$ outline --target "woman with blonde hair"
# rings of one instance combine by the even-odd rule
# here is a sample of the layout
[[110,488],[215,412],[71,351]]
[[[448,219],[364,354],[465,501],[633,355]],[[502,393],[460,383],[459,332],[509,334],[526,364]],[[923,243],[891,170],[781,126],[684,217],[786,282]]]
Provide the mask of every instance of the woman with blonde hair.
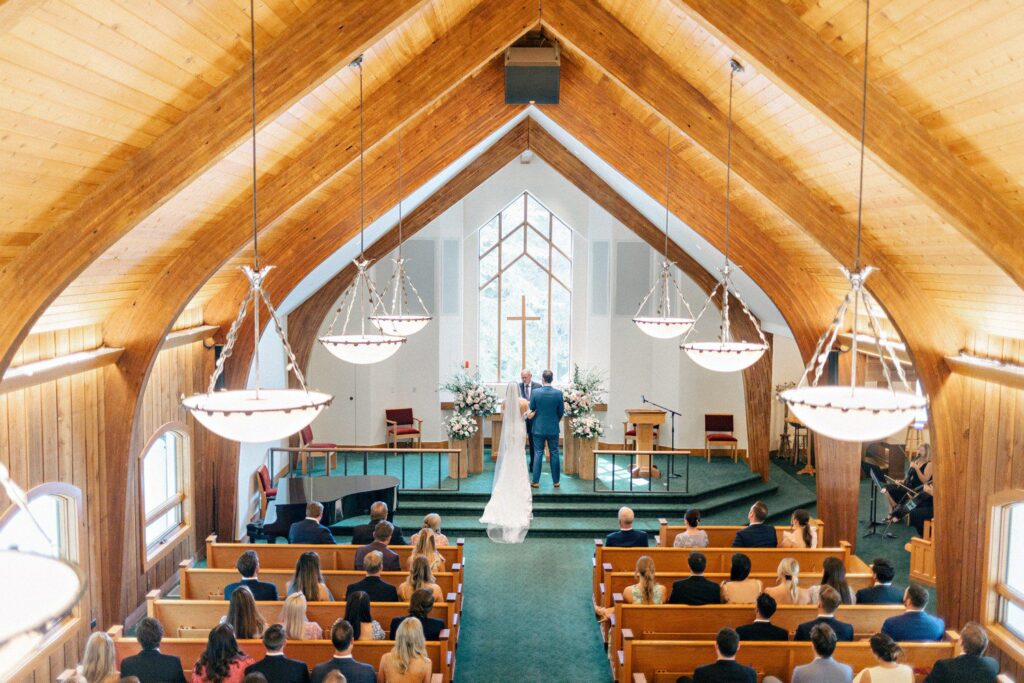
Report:
[[258,610],[252,593],[247,586],[239,586],[231,595],[227,614],[220,622],[228,624],[233,628],[236,638],[243,639],[255,639],[261,637],[266,627],[266,621]]
[[640,557],[637,561],[634,575],[638,582],[628,586],[623,590],[623,600],[628,603],[641,604],[663,604],[666,597],[666,589],[664,585],[656,583],[655,578],[656,574],[654,560],[650,557],[645,555]]
[[301,593],[305,596],[307,601],[313,602],[320,601],[333,601],[333,597],[326,586],[321,572],[319,555],[315,552],[309,551],[302,554],[297,561],[293,577],[287,584],[287,594]]
[[777,572],[778,582],[776,586],[767,588],[764,592],[772,597],[779,605],[808,605],[812,604],[809,590],[799,587],[799,563],[793,558],[784,558],[779,564]]
[[302,593],[293,593],[286,598],[281,611],[280,622],[285,628],[287,638],[297,640],[319,640],[323,638],[323,629],[319,624],[307,620],[307,599]]
[[409,559],[409,567],[411,568],[413,560],[417,557],[421,556],[426,557],[429,561],[431,571],[445,571],[445,559],[437,550],[437,546],[434,533],[420,533],[417,538]]
[[438,547],[441,547],[450,545],[448,537],[441,532],[441,518],[439,514],[435,513],[429,513],[424,517],[421,530],[412,535],[410,539],[410,545],[416,546],[419,536],[430,531],[435,537],[435,542]]
[[114,683],[120,679],[116,666],[116,659],[114,645],[112,639],[105,632],[94,632],[88,638],[82,659],[82,663],[78,668],[77,673],[81,680],[87,683]]
[[404,619],[396,631],[394,648],[381,658],[377,676],[377,683],[430,683],[432,669],[431,661],[426,655],[426,646],[422,625],[418,619]]
[[408,577],[398,586],[397,590],[399,599],[403,601],[409,601],[414,592],[422,588],[431,590],[436,602],[444,602],[445,598],[444,594],[440,587],[435,581],[429,560],[422,555],[412,557]]

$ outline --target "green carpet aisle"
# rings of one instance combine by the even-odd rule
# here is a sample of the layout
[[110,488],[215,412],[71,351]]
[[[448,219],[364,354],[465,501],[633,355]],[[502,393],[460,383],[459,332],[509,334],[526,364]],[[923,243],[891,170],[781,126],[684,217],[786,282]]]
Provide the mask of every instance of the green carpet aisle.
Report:
[[484,538],[467,538],[466,543],[467,561],[463,625],[458,648],[455,683],[496,683],[500,681],[562,683],[606,683],[612,678],[593,612],[590,586],[593,540],[528,538],[523,545],[498,545]]

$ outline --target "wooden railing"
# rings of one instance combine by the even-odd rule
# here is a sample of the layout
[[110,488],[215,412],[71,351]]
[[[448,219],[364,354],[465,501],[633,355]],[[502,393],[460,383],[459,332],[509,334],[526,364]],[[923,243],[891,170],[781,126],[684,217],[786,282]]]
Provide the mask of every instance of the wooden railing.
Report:
[[910,553],[910,580],[916,582],[932,586],[936,586],[936,560],[933,533],[933,526],[931,521],[924,521],[924,536],[911,538],[904,548]]
[[[370,460],[380,461],[383,472],[375,469],[374,474],[383,474],[398,477],[403,490],[444,491],[459,491],[462,475],[458,449],[438,448],[400,448],[347,446],[339,445],[331,448],[290,447],[275,447],[267,449],[271,472],[278,472],[275,455],[285,455],[287,465],[279,470],[287,473],[298,470],[304,477],[308,472],[308,459],[324,458],[325,462],[324,472],[317,476],[326,476],[336,470],[340,459],[341,475],[370,475]],[[425,464],[428,457],[436,457],[437,486],[428,486],[425,477]],[[453,466],[457,469],[455,477],[442,476],[442,463],[447,459],[449,471]],[[418,478],[410,476],[418,471]]]
[[[724,548],[731,547],[737,532],[746,527],[733,525],[715,526],[709,526],[701,525],[700,528],[707,534],[709,542],[707,547],[718,548]],[[684,525],[670,525],[666,518],[659,518],[658,545],[662,547],[672,547],[676,536],[688,528]],[[777,526],[775,529],[778,542],[781,546],[784,534],[789,531],[789,527]],[[822,538],[823,525],[820,520],[813,519],[810,523],[815,526],[818,539]]]

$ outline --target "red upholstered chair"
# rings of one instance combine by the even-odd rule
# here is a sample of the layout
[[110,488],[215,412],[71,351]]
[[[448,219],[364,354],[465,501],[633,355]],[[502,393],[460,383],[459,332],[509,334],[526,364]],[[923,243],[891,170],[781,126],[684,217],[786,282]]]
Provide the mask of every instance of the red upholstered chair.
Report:
[[272,479],[267,465],[262,465],[258,468],[257,473],[261,502],[261,517],[265,518],[268,502],[275,500],[277,492],[277,487],[272,487]]
[[307,459],[324,458],[326,466],[332,468],[336,466],[337,449],[341,448],[338,444],[326,442],[315,442],[311,426],[308,425],[300,431],[300,445],[302,449],[311,449],[300,451],[299,455],[303,474],[307,474]]
[[417,447],[421,447],[422,429],[422,420],[415,417],[412,408],[385,409],[386,434],[387,448],[398,448],[398,441],[414,441]]
[[[629,449],[629,444],[632,443],[635,450],[637,442],[637,429],[635,424],[630,424],[628,420],[623,422],[624,438],[624,449]],[[653,432],[654,442],[656,445],[659,441],[660,435],[660,425],[653,425]]]
[[705,414],[704,418],[705,428],[705,450],[707,459],[710,463],[711,455],[711,447],[716,446],[723,446],[731,449],[733,462],[737,462],[738,456],[738,441],[734,434],[734,416],[730,414]]

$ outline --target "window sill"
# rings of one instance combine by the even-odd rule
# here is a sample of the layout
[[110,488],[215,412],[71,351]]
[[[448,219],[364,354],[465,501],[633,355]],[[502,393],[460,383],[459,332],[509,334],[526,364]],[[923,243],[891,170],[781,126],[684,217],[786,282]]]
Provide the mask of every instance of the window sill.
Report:
[[152,547],[154,549],[147,548],[144,557],[144,571],[147,572],[188,538],[191,532],[191,525],[187,524],[182,524],[163,538],[158,544]]
[[986,625],[991,642],[996,645],[999,650],[1015,660],[1018,664],[1024,666],[1024,642],[1005,627],[997,623],[990,623]]

